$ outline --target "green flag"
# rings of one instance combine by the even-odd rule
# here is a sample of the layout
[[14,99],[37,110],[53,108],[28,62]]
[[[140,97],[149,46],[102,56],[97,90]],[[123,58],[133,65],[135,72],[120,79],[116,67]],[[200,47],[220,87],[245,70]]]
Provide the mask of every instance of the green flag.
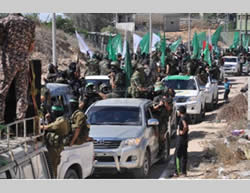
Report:
[[200,49],[199,44],[197,33],[195,32],[194,36],[192,41],[193,51],[192,59],[196,59],[199,58],[200,53]]
[[164,67],[165,67],[165,57],[166,43],[165,33],[164,32],[163,40],[161,42],[161,66]]
[[131,61],[131,57],[129,49],[129,44],[127,40],[126,44],[126,48],[125,61],[125,66],[124,70],[126,75],[126,87],[127,89],[130,85],[130,79],[132,75],[133,72],[132,67]]
[[199,46],[201,49],[203,46],[203,42],[206,41],[206,32],[202,32],[197,35],[198,36]]
[[230,47],[230,49],[233,48],[237,48],[237,47],[239,43],[239,32],[235,32],[234,34],[234,38],[233,43]]
[[216,30],[212,36],[212,44],[213,46],[217,46],[217,42],[219,41],[220,35],[221,32],[223,27],[221,26],[219,26]]
[[249,40],[248,34],[247,37],[244,33],[243,35],[242,40],[242,45],[245,50],[248,50]]
[[150,38],[149,32],[145,34],[140,42],[141,55],[142,54],[144,53],[149,54],[149,50]]
[[112,39],[112,45],[115,55],[116,57],[119,52],[121,55],[122,51],[122,39],[120,34],[118,34],[113,38]]
[[115,61],[116,60],[116,56],[114,51],[112,43],[112,39],[111,34],[110,34],[108,42],[106,49],[107,53],[108,51],[108,56],[109,60]]
[[173,42],[170,46],[171,52],[176,52],[177,47],[178,47],[182,40],[181,36],[177,41]]
[[209,48],[209,44],[207,41],[206,46],[206,47],[203,53],[204,55],[204,61],[205,61],[209,64],[210,68],[212,64],[211,59]]

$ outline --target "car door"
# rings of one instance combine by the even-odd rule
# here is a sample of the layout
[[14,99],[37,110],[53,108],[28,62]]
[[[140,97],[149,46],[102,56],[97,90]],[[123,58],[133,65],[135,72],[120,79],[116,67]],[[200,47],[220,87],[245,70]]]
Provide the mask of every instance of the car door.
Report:
[[157,156],[159,148],[159,140],[158,142],[159,136],[159,127],[157,126],[148,126],[147,121],[148,123],[148,120],[153,118],[152,111],[151,113],[152,104],[147,104],[149,105],[146,105],[144,110],[145,116],[146,128],[148,131],[148,136],[149,144],[151,152],[151,158],[153,159]]

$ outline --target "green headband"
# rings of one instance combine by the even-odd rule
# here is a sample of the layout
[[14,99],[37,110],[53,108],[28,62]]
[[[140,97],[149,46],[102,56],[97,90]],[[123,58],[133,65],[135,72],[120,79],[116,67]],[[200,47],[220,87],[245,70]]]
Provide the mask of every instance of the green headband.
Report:
[[78,103],[78,101],[74,99],[70,99],[69,102],[74,103]]
[[52,111],[64,111],[64,108],[60,106],[52,106]]

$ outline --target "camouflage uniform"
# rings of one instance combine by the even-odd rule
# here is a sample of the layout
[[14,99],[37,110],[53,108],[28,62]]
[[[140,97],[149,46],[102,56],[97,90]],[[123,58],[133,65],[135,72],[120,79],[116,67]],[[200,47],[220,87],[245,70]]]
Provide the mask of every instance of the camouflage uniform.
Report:
[[137,69],[133,74],[131,78],[131,86],[129,88],[129,92],[128,90],[129,94],[133,97],[131,98],[143,98],[143,95],[144,93],[138,90],[140,89],[138,89],[139,87],[143,88],[145,84],[145,75],[143,71],[143,73],[138,71]]
[[17,112],[17,119],[21,119],[25,117],[25,114],[28,107],[27,94],[28,87],[28,83],[29,63],[28,58],[31,46],[34,41],[35,37],[35,23],[19,14],[9,14],[9,16],[0,20],[0,22],[4,27],[6,37],[3,43],[2,48],[2,55],[0,67],[0,122],[4,120],[5,102],[6,97],[11,84],[15,77],[16,84],[14,89],[16,89],[17,107],[16,114]]
[[46,143],[48,151],[49,157],[51,159],[54,175],[56,178],[57,176],[57,168],[60,162],[61,156],[62,155],[60,155],[64,148],[63,142],[63,138],[69,133],[70,129],[69,122],[62,116],[60,117],[59,117],[53,122],[46,127],[48,127],[46,137]]
[[108,75],[110,72],[109,60],[105,59],[103,60],[99,63],[100,75]]
[[87,63],[86,66],[85,76],[95,75],[99,75],[100,74],[99,69],[99,60],[95,58],[90,59]]
[[80,132],[77,139],[76,140],[74,144],[79,145],[83,144],[88,136],[89,132],[89,126],[87,125],[86,118],[85,114],[81,111],[80,110],[76,110],[72,115],[70,121],[71,119],[71,125],[73,136],[76,129],[80,128]]

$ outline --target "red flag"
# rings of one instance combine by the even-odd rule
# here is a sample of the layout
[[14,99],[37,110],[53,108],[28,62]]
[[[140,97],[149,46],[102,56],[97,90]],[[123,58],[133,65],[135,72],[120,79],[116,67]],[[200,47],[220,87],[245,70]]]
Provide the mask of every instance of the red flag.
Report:
[[[206,43],[208,42],[204,41],[203,42],[203,51],[206,47]],[[209,51],[213,50],[212,49],[212,45],[210,43],[209,45]]]

